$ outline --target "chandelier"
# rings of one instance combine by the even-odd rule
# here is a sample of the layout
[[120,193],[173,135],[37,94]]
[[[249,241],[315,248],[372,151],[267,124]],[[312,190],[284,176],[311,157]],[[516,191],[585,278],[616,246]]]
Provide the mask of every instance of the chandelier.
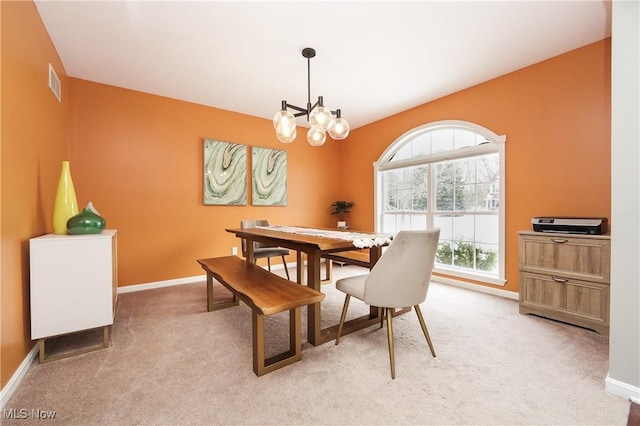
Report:
[[[307,58],[308,68],[308,100],[306,108],[301,107],[290,104],[285,100],[282,101],[281,108],[274,116],[273,123],[278,140],[283,143],[290,143],[295,140],[297,133],[296,122],[295,118],[301,116],[305,116],[310,125],[307,135],[307,140],[310,145],[315,146],[319,146],[325,144],[327,131],[334,140],[341,140],[346,138],[349,133],[349,125],[347,121],[341,117],[341,110],[332,111],[323,105],[323,97],[319,96],[315,104],[311,105],[310,84],[310,59],[315,57],[316,53],[315,49],[307,47],[302,50],[302,57]],[[288,109],[298,111],[292,114]]]

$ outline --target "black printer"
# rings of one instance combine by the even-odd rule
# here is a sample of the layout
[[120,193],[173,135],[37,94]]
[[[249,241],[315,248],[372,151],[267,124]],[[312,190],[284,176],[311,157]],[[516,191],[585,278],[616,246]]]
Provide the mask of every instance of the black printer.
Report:
[[532,220],[532,226],[534,231],[541,232],[558,233],[599,235],[607,233],[607,218],[600,217],[596,218],[566,217],[534,217]]

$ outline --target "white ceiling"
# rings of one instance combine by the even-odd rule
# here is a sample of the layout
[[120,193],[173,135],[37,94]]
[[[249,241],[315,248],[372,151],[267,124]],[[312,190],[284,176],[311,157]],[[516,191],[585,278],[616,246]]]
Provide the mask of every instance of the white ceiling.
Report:
[[504,74],[610,36],[611,3],[602,1],[253,1],[57,1],[35,0],[38,10],[69,76],[271,119],[283,100],[305,108],[307,100],[307,60],[300,55],[303,47],[314,47],[318,53],[311,61],[311,92],[312,104],[320,94],[330,109],[340,108],[353,129]]

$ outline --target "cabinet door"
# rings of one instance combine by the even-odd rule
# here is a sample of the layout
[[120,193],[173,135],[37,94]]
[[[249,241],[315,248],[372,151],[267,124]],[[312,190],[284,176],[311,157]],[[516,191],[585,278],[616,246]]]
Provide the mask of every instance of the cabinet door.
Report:
[[528,271],[602,283],[608,283],[610,274],[609,266],[610,256],[610,240],[606,239],[558,237],[540,236],[521,236],[520,241],[520,269]]
[[553,280],[550,276],[524,272],[521,276],[520,284],[521,286],[520,293],[520,301],[521,305],[534,305],[539,308],[565,309],[566,303],[566,293],[564,283]]
[[609,314],[609,285],[587,282],[579,282],[570,280],[566,284],[566,298],[567,302],[566,307],[566,311],[607,324],[608,324]]
[[593,329],[604,335],[608,335],[609,311],[609,285],[554,276],[526,272],[522,272],[520,283],[520,313],[529,314],[534,314]]
[[102,234],[78,236],[56,236],[52,235],[31,239],[30,243],[31,281],[30,291],[31,305],[31,323],[32,339],[47,337],[113,324],[113,243],[113,232],[106,231]]

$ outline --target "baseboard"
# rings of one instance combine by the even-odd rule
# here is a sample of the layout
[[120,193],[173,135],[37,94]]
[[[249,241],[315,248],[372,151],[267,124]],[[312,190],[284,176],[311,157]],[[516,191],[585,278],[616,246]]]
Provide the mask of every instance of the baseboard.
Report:
[[137,284],[119,287],[117,289],[118,294],[141,291],[146,290],[185,284],[193,284],[191,283],[206,281],[206,275],[199,275],[190,277],[167,280],[141,284]]
[[[283,263],[279,263],[277,264],[272,264],[271,267],[272,270],[277,270],[281,269],[284,270],[284,265]],[[298,267],[296,262],[287,262],[287,266],[289,269]],[[264,269],[267,269],[267,266],[263,266]],[[304,261],[305,266],[306,265],[306,261]]]
[[33,360],[37,356],[39,351],[37,342],[27,355],[9,381],[4,388],[0,391],[0,410],[4,410],[6,404],[16,390],[28,371]]
[[637,404],[640,404],[640,388],[631,385],[611,378],[608,373],[605,382],[605,391],[612,394],[626,398]]
[[[206,275],[195,276],[161,281],[140,284],[136,284],[119,287],[117,289],[118,294],[141,291],[184,284],[189,284],[206,281]],[[284,269],[283,263],[272,265],[271,269]],[[294,268],[297,266],[295,262],[293,263],[287,263],[287,267]]]
[[440,276],[432,275],[431,281],[435,282],[458,287],[464,288],[470,290],[489,294],[507,298],[517,300],[519,300],[519,293],[511,291],[470,283],[453,279]]

